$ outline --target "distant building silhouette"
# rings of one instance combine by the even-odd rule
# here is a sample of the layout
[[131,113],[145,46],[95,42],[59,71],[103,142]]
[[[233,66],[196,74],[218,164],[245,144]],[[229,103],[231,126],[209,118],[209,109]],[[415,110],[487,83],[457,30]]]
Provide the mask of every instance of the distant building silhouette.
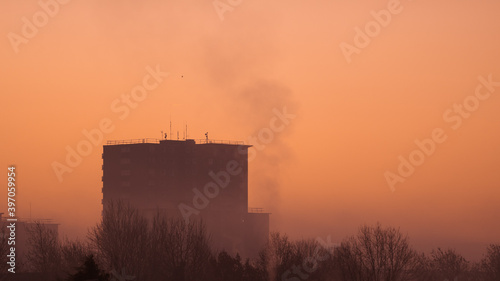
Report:
[[41,219],[33,221],[14,217],[18,221],[9,221],[9,217],[3,217],[4,213],[0,213],[0,228],[4,231],[0,231],[0,235],[10,237],[10,230],[6,227],[14,223],[15,225],[15,245],[9,244],[8,248],[10,249],[11,246],[15,247],[15,250],[17,266],[19,266],[20,262],[26,262],[26,256],[29,250],[30,250],[29,246],[29,228],[34,226],[36,223],[40,223],[42,225],[48,230],[52,231],[58,236],[58,230],[59,224],[55,223],[50,219]]
[[129,203],[149,216],[159,209],[170,217],[179,217],[193,221],[200,219],[205,223],[210,234],[214,250],[224,250],[233,254],[238,253],[243,257],[257,257],[259,251],[269,239],[269,214],[259,209],[248,209],[248,146],[242,143],[207,140],[171,140],[139,139],[141,140],[110,141],[103,147],[103,207],[111,200],[122,200]]

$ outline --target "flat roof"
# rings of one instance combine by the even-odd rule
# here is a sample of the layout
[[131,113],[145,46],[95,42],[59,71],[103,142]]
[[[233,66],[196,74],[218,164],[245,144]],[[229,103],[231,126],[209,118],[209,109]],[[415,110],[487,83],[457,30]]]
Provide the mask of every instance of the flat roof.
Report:
[[177,140],[165,139],[143,138],[145,139],[140,139],[118,140],[108,140],[105,145],[107,146],[118,145],[141,144],[156,144],[172,142],[186,142],[198,144],[218,144],[231,145],[252,146],[250,145],[245,145],[243,141],[220,140],[204,139],[189,139]]

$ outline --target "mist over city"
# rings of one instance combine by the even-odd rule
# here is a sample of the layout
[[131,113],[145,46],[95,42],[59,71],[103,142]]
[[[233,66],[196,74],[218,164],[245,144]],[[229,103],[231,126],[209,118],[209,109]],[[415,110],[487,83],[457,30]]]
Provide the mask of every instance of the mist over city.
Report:
[[0,194],[0,280],[227,280],[438,281],[500,281],[500,130],[500,76],[499,3],[490,0],[433,2],[404,0],[350,1],[253,1],[241,0],[187,1],[3,0],[0,4],[0,45],[2,160],[5,187]]

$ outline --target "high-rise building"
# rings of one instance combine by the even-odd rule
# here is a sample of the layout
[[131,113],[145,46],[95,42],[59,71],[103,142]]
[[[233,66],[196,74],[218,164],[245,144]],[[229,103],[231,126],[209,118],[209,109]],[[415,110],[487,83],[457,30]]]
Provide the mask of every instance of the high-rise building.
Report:
[[269,214],[259,209],[248,209],[248,146],[243,143],[207,140],[171,140],[141,139],[140,140],[110,141],[103,147],[103,207],[109,202],[121,200],[130,204],[146,214],[150,214],[159,211],[171,217],[178,217],[191,221],[201,219],[207,227],[214,250],[224,250],[233,254],[238,253],[243,257],[257,257],[259,251],[269,239]]

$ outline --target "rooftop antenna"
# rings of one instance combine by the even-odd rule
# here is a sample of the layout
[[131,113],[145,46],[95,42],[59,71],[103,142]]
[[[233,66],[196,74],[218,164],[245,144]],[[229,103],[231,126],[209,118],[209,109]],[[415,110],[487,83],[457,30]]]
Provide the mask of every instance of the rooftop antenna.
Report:
[[205,133],[206,139],[206,143],[208,143],[208,132]]
[[177,140],[179,140],[179,131],[177,131]]
[[32,222],[31,208],[31,201],[30,204],[30,222]]
[[164,134],[162,130],[161,132],[161,137],[162,139]]
[[188,139],[188,130],[187,121],[186,124],[186,139]]
[[170,115],[170,138],[172,138],[172,127],[171,114]]

